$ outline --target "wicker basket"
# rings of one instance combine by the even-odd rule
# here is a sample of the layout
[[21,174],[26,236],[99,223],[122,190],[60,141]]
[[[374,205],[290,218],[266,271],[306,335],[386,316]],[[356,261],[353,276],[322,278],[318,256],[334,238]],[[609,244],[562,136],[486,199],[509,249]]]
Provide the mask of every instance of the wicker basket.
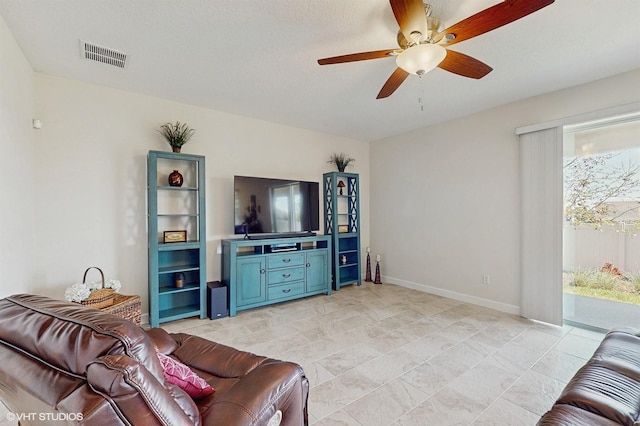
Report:
[[86,283],[86,278],[88,271],[92,269],[96,269],[100,272],[101,278],[102,288],[97,289],[91,291],[91,293],[87,299],[80,302],[81,304],[89,306],[94,308],[101,309],[113,305],[114,301],[114,295],[115,291],[111,288],[105,288],[105,281],[103,272],[100,268],[96,267],[90,267],[85,270],[83,278],[83,283]]
[[114,294],[113,305],[100,309],[104,312],[110,313],[135,323],[135,324],[140,325],[141,321],[141,302],[140,297],[136,295],[130,296],[118,294]]

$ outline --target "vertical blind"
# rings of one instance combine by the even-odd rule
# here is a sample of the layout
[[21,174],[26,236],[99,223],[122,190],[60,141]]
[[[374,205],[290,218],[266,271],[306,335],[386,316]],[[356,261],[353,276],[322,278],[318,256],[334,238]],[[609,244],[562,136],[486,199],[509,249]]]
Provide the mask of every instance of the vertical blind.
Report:
[[562,126],[520,134],[521,196],[521,292],[520,308],[522,316],[560,326],[563,320],[562,303],[562,199],[563,195],[562,156]]

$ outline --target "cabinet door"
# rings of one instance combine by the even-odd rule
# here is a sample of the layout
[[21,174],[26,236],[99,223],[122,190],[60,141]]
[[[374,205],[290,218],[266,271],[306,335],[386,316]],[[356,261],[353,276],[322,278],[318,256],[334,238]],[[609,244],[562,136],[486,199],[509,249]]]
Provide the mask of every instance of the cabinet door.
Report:
[[326,250],[317,250],[319,251],[307,253],[306,257],[307,263],[306,262],[307,278],[307,286],[306,291],[309,292],[322,290],[326,290],[328,286],[328,278],[326,272],[328,258],[328,254]]
[[266,282],[265,259],[263,255],[258,257],[251,257],[238,259],[236,265],[237,269],[236,292],[236,305],[240,306],[262,302],[266,301]]

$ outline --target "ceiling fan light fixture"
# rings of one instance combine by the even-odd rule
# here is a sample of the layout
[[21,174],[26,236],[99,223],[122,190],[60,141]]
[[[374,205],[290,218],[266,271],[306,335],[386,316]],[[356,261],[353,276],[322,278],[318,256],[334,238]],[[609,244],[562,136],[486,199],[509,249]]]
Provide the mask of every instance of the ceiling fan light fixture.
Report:
[[409,73],[420,76],[425,74],[439,65],[446,58],[446,49],[439,45],[435,44],[420,44],[411,47],[403,51],[401,54],[396,57],[396,65]]

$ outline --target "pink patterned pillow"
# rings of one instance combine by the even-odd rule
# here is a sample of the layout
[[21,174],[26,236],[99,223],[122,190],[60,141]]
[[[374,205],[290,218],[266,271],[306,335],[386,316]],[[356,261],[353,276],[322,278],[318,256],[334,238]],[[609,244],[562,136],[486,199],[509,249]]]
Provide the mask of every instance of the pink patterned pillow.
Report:
[[214,389],[203,379],[196,374],[186,365],[160,352],[156,352],[163,368],[165,379],[183,389],[194,399],[200,398],[214,393]]

